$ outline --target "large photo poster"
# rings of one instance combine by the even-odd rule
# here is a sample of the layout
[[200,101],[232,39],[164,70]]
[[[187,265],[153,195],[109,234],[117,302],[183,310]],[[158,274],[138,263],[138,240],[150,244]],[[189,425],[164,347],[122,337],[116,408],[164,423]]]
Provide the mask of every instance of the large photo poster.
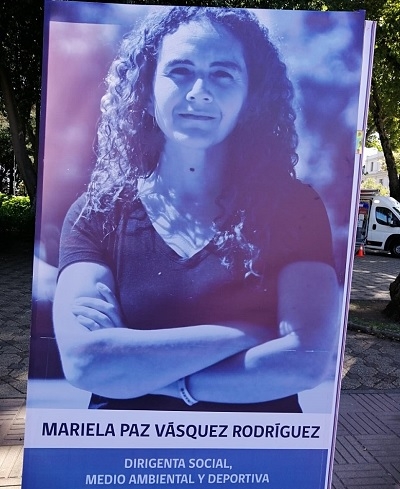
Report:
[[23,489],[99,487],[161,486],[206,487],[213,485],[291,489],[328,489],[330,481],[348,299],[359,170],[356,141],[362,70],[365,23],[363,12],[321,12],[124,5],[77,2],[46,1],[45,52],[41,138],[41,172],[36,229],[31,346],[23,479]]

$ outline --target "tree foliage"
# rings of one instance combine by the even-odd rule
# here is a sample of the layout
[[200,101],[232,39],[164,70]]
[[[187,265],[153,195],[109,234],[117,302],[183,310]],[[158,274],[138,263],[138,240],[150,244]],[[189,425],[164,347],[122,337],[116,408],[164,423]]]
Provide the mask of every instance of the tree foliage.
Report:
[[20,196],[11,196],[0,193],[0,229],[8,234],[14,233],[33,234],[34,224],[34,215],[32,211],[28,197]]
[[394,153],[400,149],[400,40],[398,34],[398,27],[400,23],[400,3],[396,0],[387,0],[383,2],[372,2],[375,11],[371,12],[378,24],[375,51],[374,66],[372,86],[370,108],[374,128],[379,134],[381,144],[385,157],[389,177],[390,195],[400,201],[400,183]]
[[[377,25],[371,95],[370,100],[370,112],[368,120],[367,136],[371,137],[376,131],[379,135],[380,144],[384,153],[389,179],[390,195],[400,201],[400,181],[394,153],[400,149],[400,39],[399,35],[400,17],[400,0],[316,0],[273,2],[261,0],[260,6],[268,8],[281,8],[315,10],[350,11],[365,10],[367,20],[376,21]],[[279,2],[280,6],[272,5]]]
[[10,142],[11,136],[8,125],[6,124],[0,119],[0,165],[0,191],[3,190],[9,194],[13,194],[14,184],[14,178],[15,174],[14,169],[14,156]]
[[[30,197],[34,197],[37,162],[37,135],[40,94],[43,11],[43,0],[19,0],[0,3],[0,111],[7,115],[13,137],[13,146],[20,174],[23,178]],[[400,0],[194,0],[179,0],[175,1],[159,0],[158,4],[201,5],[255,8],[347,11],[366,10],[367,19],[377,21],[378,25],[375,49],[375,58],[367,135],[378,132],[389,175],[391,195],[400,201],[400,184],[393,154],[400,149],[400,39],[398,33],[400,22]],[[102,0],[106,3],[145,4],[154,4],[154,0]],[[0,140],[0,154],[6,153],[4,133]]]
[[390,195],[388,189],[381,184],[376,182],[373,178],[369,177],[365,179],[364,179],[361,184],[361,189],[376,189],[379,191],[379,195],[386,196]]
[[0,7],[0,111],[8,118],[12,144],[19,172],[24,181],[31,200],[35,198],[38,145],[38,125],[40,102],[42,43],[43,21],[43,0],[19,0],[15,2],[1,2]]

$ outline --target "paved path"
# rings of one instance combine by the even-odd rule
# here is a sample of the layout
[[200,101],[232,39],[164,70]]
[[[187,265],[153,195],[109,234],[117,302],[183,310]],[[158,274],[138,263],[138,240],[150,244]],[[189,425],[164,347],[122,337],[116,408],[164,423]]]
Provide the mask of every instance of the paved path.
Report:
[[390,299],[389,290],[389,285],[400,273],[400,259],[393,258],[389,255],[374,253],[369,253],[363,257],[355,257],[353,272],[351,294],[351,299],[356,300],[370,299],[387,301]]
[[[390,340],[348,330],[344,362],[334,469],[332,489],[400,489],[400,342]],[[351,300],[382,300],[383,307],[390,300],[389,285],[400,272],[400,261],[387,255],[369,254],[363,257],[356,257],[354,263],[351,293]]]
[[[347,337],[344,365],[332,489],[400,489],[400,343],[356,332],[349,331]],[[27,373],[28,367],[28,349],[32,268],[32,256],[30,247],[20,250],[3,250],[0,254],[0,487],[20,487]],[[389,299],[388,286],[400,272],[400,261],[387,256],[369,255],[355,259],[351,299],[376,299],[384,302]]]

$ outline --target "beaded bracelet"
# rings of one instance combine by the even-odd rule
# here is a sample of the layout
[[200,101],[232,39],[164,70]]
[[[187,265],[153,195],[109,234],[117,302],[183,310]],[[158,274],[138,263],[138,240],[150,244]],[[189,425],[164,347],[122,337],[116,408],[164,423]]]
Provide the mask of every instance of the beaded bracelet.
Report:
[[186,379],[185,377],[178,380],[178,388],[182,399],[187,405],[191,406],[197,403],[198,401],[194,398],[193,397],[188,390],[186,384]]

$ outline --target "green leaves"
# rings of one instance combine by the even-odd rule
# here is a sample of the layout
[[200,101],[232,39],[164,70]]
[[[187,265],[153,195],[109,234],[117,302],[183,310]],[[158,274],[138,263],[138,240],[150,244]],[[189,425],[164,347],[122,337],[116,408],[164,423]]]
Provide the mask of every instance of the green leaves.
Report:
[[31,207],[29,197],[14,197],[3,194],[0,193],[0,229],[2,233],[32,233],[34,225],[34,214]]

